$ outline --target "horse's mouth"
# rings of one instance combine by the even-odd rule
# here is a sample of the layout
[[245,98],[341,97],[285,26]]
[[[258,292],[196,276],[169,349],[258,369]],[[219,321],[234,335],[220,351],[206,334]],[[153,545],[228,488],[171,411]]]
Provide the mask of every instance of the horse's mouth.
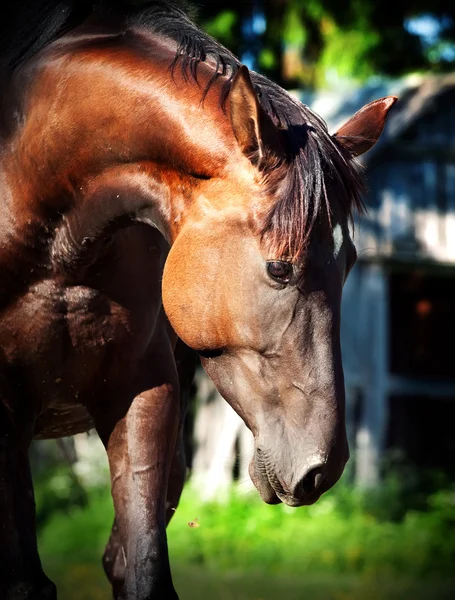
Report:
[[270,468],[261,452],[256,452],[250,464],[249,468],[250,476],[263,501],[268,504],[276,504],[283,503],[290,507],[297,507],[314,504],[319,499],[323,492],[330,488],[329,483],[310,494],[303,494],[302,497],[297,497],[285,491],[281,483],[275,474]]
[[[285,492],[274,489],[272,482],[268,480],[268,486],[261,485],[261,488],[257,487],[263,501],[269,504],[274,504],[283,503],[290,507],[296,508],[303,506],[308,506],[314,504],[319,499],[322,494],[322,490],[318,490],[311,494],[305,494],[303,497],[299,498]],[[268,488],[266,494],[262,493],[265,487]]]
[[288,494],[284,494],[276,493],[277,498],[286,505],[290,507],[295,507],[308,506],[313,504],[320,498],[321,494],[320,492],[316,492],[311,495],[307,495],[303,498],[297,498],[293,496]]
[[266,486],[262,485],[259,487],[255,484],[257,488],[262,500],[266,503],[272,505],[282,503],[283,501],[273,489],[270,484],[266,487],[269,489],[265,489]]
[[268,476],[265,462],[260,452],[256,451],[251,460],[249,467],[249,473],[252,481],[259,493],[262,500],[268,504],[278,504],[282,502],[275,489],[272,485]]

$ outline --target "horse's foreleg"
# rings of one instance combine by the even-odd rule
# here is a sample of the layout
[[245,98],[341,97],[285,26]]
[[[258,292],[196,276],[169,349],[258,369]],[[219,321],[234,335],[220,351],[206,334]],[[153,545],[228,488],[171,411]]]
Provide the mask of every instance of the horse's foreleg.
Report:
[[[195,353],[187,348],[183,343],[179,341],[175,351],[175,360],[178,372],[180,395],[180,409],[179,413],[180,419],[178,437],[175,447],[169,478],[166,499],[166,525],[169,523],[176,510],[186,478],[186,463],[183,436],[184,419],[188,407],[191,391],[191,386],[194,376],[196,365]],[[125,551],[116,518],[115,517],[108,543],[103,558],[103,567],[112,587],[114,600],[119,600],[122,593],[126,571]]]
[[11,414],[0,401],[0,599],[5,600],[56,600],[56,587],[43,573],[37,549],[34,499],[28,454],[31,432],[24,434],[24,423],[15,423]]
[[166,502],[166,525],[168,525],[177,508],[184,485],[186,478],[186,463],[183,439],[183,432],[180,431],[176,445],[169,478],[168,488]]
[[112,528],[109,540],[104,553],[102,562],[104,570],[108,579],[111,584],[114,600],[118,600],[121,596],[124,585],[126,569],[125,552],[123,548],[123,544],[116,518],[114,518],[114,522]]
[[[126,566],[124,588],[118,597],[128,600],[175,600],[177,596],[173,588],[168,557],[166,534],[166,496],[170,468],[174,452],[179,420],[179,404],[177,374],[171,371],[165,378],[162,367],[159,376],[159,384],[146,390],[135,397],[124,416],[106,431],[106,424],[109,420],[109,414],[97,418],[97,427],[106,446],[110,465],[112,489],[117,522],[126,560]],[[103,424],[98,423],[102,417]]]
[[[120,600],[125,579],[126,569],[125,552],[123,548],[123,544],[116,518],[115,517],[108,543],[103,556],[103,567],[107,577],[112,586],[114,600]],[[169,478],[168,490],[166,500],[166,524],[168,524],[175,512],[182,491],[186,476],[186,463],[184,453],[182,436],[180,432],[175,451]]]
[[183,488],[186,478],[187,467],[184,443],[184,423],[190,401],[191,393],[191,389],[198,361],[196,353],[185,345],[181,340],[178,339],[174,354],[178,372],[180,392],[180,423],[179,432],[172,463],[168,487],[166,509],[167,507],[167,524],[169,523],[177,507]]

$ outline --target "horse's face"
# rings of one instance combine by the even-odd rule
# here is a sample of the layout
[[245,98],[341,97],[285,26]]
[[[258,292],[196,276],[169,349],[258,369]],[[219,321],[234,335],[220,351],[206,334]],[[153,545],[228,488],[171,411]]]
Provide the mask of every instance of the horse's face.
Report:
[[[250,474],[263,499],[270,503],[283,501],[292,506],[312,503],[339,479],[349,455],[344,418],[344,388],[339,335],[341,293],[343,284],[357,256],[348,231],[347,215],[337,217],[336,198],[332,198],[332,222],[318,223],[313,229],[305,250],[294,264],[276,255],[266,238],[258,235],[252,218],[244,210],[212,211],[183,227],[169,254],[163,280],[163,302],[172,326],[185,343],[200,352],[203,365],[219,391],[243,419],[255,437],[255,451],[250,466]],[[232,118],[234,131],[241,146],[242,140],[236,129],[236,119]],[[248,154],[254,145],[249,141]]]
[[241,416],[255,436],[256,451],[251,464],[251,475],[264,500],[272,502],[279,498],[293,506],[314,501],[339,478],[348,457],[344,420],[344,391],[339,336],[339,316],[342,284],[355,259],[355,251],[344,224],[335,228],[335,239],[310,244],[307,260],[299,267],[277,261],[277,257],[269,254],[246,224],[239,219],[225,220],[210,219],[203,228],[189,227],[181,233],[171,250],[166,267],[163,289],[166,310],[177,333],[186,343],[201,352],[202,364],[222,395]]

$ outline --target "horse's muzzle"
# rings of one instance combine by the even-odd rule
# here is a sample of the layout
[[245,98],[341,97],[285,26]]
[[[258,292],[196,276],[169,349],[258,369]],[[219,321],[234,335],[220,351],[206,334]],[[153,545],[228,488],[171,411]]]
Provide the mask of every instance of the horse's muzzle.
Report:
[[261,449],[257,448],[249,466],[250,476],[263,501],[269,504],[275,504],[282,502],[291,507],[296,507],[313,504],[337,481],[343,469],[337,474],[336,478],[329,476],[327,463],[319,460],[305,469],[304,474],[294,483],[287,485],[283,482],[284,477],[279,477],[270,461]]

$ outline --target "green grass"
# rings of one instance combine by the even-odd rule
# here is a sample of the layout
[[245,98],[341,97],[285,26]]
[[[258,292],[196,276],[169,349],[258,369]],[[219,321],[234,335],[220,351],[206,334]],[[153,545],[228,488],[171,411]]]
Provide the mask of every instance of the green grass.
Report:
[[[255,497],[233,496],[230,502],[224,505],[206,505],[197,500],[197,496],[186,490],[179,508],[169,528],[169,540],[172,559],[183,564],[204,565],[215,570],[241,569],[245,571],[266,570],[269,574],[334,573],[372,575],[443,576],[451,573],[455,560],[455,534],[455,519],[452,493],[442,506],[425,512],[409,511],[401,522],[380,520],[351,499],[351,507],[334,493],[325,495],[316,505],[295,510],[282,505],[266,506]],[[187,522],[197,518],[199,528],[189,528]]]
[[200,568],[192,571],[188,568],[177,564],[174,577],[176,586],[182,600],[275,600],[280,597],[290,600],[450,600],[455,597],[455,582],[444,581],[418,582],[405,579],[396,580],[372,579],[341,575],[311,575],[287,577],[281,576],[272,576],[265,573],[235,573],[229,574],[208,572]]
[[[407,511],[402,520],[385,519],[382,505],[378,508],[368,499],[341,486],[338,490],[325,496],[314,506],[295,510],[282,506],[265,506],[254,496],[234,495],[227,504],[205,504],[187,487],[168,531],[171,560],[175,583],[182,600],[268,600],[274,598],[324,600],[444,600],[455,597],[455,576],[451,573],[455,562],[455,505],[453,492],[440,493],[431,497],[426,511]],[[53,515],[41,529],[39,539],[41,555],[46,572],[57,584],[62,600],[106,600],[111,596],[101,566],[101,556],[109,534],[113,513],[109,493],[91,493],[89,507]],[[187,525],[197,517],[198,528]]]
[[[355,577],[351,575],[309,575],[288,577],[272,575],[265,573],[214,572],[201,567],[188,567],[178,563],[173,565],[174,582],[181,600],[275,600],[280,597],[289,600],[451,600],[455,597],[455,580],[433,579],[423,581],[404,578],[392,579]],[[51,562],[47,566],[46,572],[57,585],[59,596],[62,600],[107,600],[111,598],[110,589],[99,564],[90,563],[70,564],[65,567]]]

